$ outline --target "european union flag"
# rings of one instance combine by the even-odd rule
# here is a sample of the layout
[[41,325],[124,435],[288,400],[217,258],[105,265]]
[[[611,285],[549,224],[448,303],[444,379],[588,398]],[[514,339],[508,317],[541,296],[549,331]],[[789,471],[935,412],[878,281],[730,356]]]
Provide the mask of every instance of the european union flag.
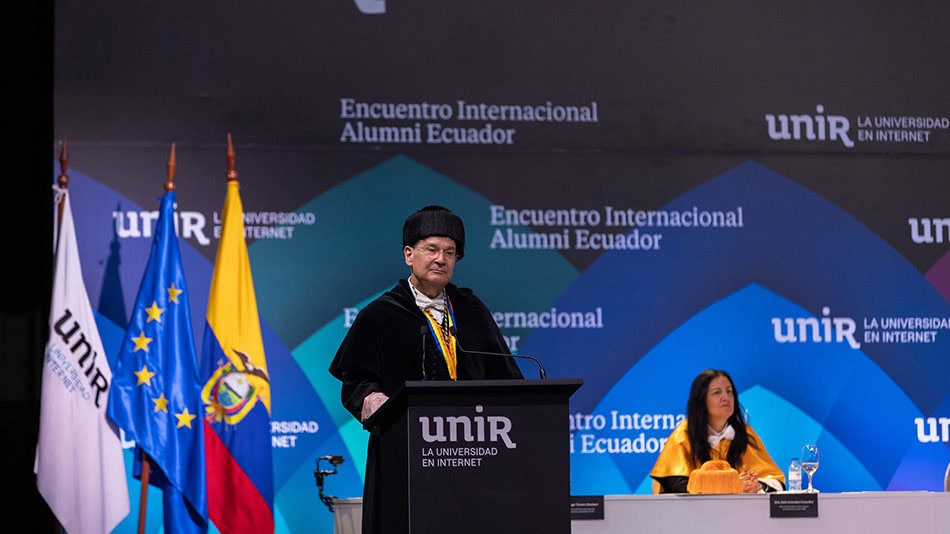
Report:
[[114,373],[107,414],[136,443],[134,475],[140,479],[143,450],[149,460],[149,484],[163,490],[165,532],[178,533],[203,532],[208,531],[204,439],[198,368],[188,297],[174,222],[176,199],[174,189],[164,193],[149,257]]

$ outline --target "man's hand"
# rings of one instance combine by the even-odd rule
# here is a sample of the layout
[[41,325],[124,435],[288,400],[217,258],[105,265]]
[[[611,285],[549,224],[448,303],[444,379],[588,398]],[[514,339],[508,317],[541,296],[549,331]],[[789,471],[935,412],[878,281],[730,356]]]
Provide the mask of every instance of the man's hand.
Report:
[[364,398],[361,413],[361,421],[365,421],[375,413],[379,408],[383,404],[390,398],[387,395],[381,392],[372,392]]

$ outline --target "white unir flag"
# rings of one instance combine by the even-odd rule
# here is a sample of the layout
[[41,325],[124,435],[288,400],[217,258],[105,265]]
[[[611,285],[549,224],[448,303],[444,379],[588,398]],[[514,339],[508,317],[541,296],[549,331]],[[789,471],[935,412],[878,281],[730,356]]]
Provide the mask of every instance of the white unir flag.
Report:
[[130,512],[129,493],[124,458],[118,431],[105,416],[112,375],[84,285],[68,192],[60,188],[57,196],[62,195],[64,204],[56,248],[49,326],[50,332],[43,365],[39,434],[34,467],[39,491],[64,529],[70,534],[102,534],[112,531]]

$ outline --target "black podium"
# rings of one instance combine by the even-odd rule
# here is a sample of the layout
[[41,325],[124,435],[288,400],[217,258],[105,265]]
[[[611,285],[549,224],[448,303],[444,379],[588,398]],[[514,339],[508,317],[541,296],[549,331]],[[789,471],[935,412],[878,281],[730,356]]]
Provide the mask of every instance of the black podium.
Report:
[[569,398],[582,384],[581,378],[542,380],[410,381],[363,425],[380,438],[382,494],[386,497],[380,508],[385,533],[439,534],[570,533],[570,475]]

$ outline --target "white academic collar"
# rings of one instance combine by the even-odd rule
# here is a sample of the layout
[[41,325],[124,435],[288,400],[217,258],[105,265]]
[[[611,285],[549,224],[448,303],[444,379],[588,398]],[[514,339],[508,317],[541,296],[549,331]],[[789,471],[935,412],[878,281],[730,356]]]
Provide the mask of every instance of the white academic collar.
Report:
[[415,288],[410,279],[409,284],[411,289],[417,306],[424,311],[428,309],[433,315],[437,322],[441,322],[441,318],[445,312],[445,289],[443,289],[437,297],[431,298]]
[[722,439],[734,440],[735,436],[735,429],[729,424],[727,424],[722,431],[717,432],[711,425],[707,425],[707,439],[711,448],[716,448]]

